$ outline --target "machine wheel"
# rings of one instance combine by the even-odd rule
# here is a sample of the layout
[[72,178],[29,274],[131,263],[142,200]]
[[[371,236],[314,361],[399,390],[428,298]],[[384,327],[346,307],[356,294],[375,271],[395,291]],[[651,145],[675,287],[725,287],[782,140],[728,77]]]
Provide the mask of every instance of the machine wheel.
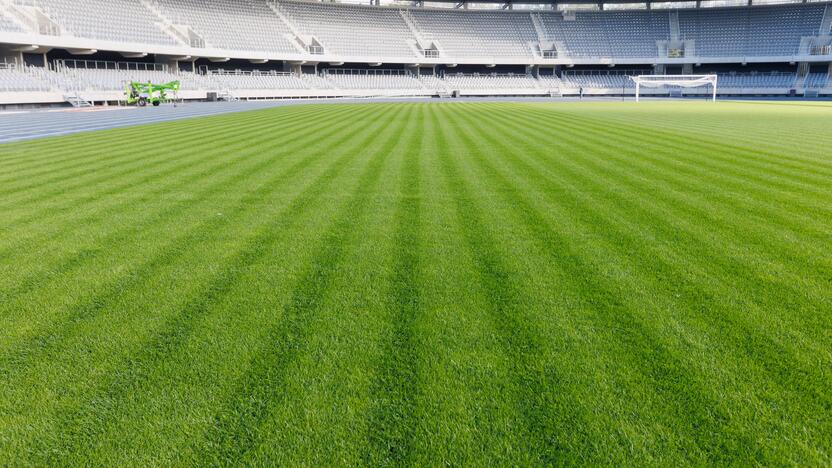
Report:
[[142,97],[140,99],[139,97],[138,103],[137,103],[139,107],[144,107],[147,105],[147,101],[146,98]]
[[160,101],[153,101],[152,104],[154,107],[158,107],[160,105]]

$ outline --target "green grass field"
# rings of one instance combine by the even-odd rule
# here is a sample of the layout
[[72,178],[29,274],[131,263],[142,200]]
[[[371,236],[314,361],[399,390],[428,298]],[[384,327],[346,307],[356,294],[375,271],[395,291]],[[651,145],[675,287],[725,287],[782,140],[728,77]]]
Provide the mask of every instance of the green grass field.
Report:
[[0,145],[0,465],[120,465],[276,463],[287,465],[527,465],[832,464],[832,104],[661,102],[611,103],[423,103],[298,106]]

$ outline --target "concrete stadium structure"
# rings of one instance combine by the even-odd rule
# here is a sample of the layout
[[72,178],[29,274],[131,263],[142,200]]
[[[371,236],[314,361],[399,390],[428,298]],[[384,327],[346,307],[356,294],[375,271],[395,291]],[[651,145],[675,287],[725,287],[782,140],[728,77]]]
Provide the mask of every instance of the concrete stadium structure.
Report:
[[[467,9],[465,1],[452,5],[460,8],[424,8],[422,3],[380,6],[265,0],[5,0],[0,3],[0,105],[71,104],[77,106],[120,101],[125,81],[182,81],[181,99],[214,100],[399,96],[493,96],[632,95],[635,89],[629,75],[718,73],[720,95],[832,96],[832,3],[823,2],[741,6],[676,8],[690,3],[643,4],[644,8],[615,9],[615,4],[601,3],[592,11],[580,2],[568,5],[547,4],[520,11],[511,2],[500,5],[503,9]],[[708,94],[710,90],[657,88],[647,91],[656,95]]]

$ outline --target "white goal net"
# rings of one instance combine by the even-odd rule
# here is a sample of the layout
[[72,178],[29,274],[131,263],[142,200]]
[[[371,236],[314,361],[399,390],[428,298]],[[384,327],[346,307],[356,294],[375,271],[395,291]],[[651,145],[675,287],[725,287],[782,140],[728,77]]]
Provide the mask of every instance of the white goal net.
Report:
[[715,102],[717,94],[717,75],[712,74],[710,75],[645,75],[633,76],[630,78],[634,81],[636,88],[636,102],[640,99],[642,88],[659,88],[663,87],[668,88],[688,88],[709,87],[710,95],[711,99]]

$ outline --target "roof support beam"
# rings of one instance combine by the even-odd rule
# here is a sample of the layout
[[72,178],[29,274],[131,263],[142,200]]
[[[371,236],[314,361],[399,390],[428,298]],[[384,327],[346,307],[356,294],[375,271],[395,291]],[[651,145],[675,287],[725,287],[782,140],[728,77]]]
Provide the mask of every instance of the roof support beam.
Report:
[[98,52],[98,50],[96,49],[66,49],[70,54],[77,55],[92,55]]
[[148,56],[148,54],[143,52],[122,52],[120,53],[123,57],[128,58],[143,58]]
[[17,46],[13,46],[9,49],[16,52],[25,52],[29,53],[37,51],[40,47],[37,45],[19,45]]

